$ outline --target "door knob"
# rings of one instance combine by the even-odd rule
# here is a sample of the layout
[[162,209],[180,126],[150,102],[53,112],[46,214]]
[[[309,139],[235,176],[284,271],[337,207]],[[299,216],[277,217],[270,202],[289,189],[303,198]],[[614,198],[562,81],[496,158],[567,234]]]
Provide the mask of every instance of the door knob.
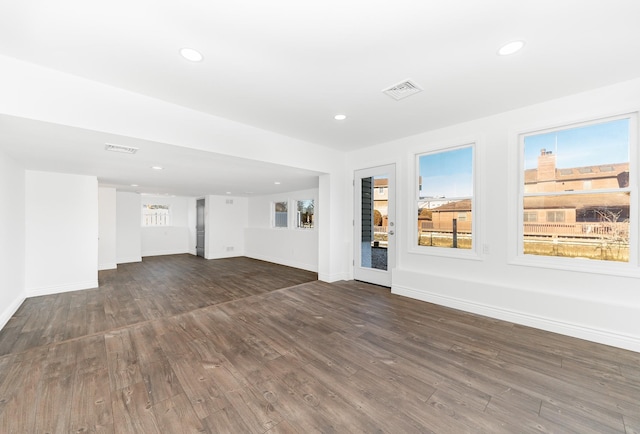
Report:
[[394,231],[392,230],[391,230],[387,233],[390,235],[394,235]]

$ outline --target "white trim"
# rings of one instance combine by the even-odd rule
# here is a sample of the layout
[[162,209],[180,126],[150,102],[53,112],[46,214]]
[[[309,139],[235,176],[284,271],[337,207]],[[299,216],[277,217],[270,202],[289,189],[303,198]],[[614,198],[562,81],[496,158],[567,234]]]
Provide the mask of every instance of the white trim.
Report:
[[4,328],[26,299],[26,296],[20,296],[14,300],[10,305],[6,307],[0,315],[0,330]]
[[141,262],[142,260],[142,256],[138,256],[134,257],[130,257],[120,258],[116,258],[116,263],[119,264],[130,263]]
[[[638,133],[639,124],[638,119],[639,113],[638,109],[606,115],[594,116],[587,118],[519,129],[510,131],[508,161],[518,170],[510,170],[508,174],[509,195],[507,199],[508,209],[508,264],[601,274],[630,277],[640,277],[640,239],[638,235],[640,228],[640,216],[637,210],[640,186],[638,173],[639,169],[637,147],[639,142]],[[616,190],[616,193],[630,192],[630,239],[629,262],[625,263],[620,262],[592,260],[580,258],[567,258],[548,256],[525,255],[523,251],[524,247],[522,202],[524,197],[524,137],[530,135],[564,130],[613,121],[621,119],[629,119],[629,159],[630,171],[629,188]],[[555,192],[549,195],[563,195],[576,194],[576,192]],[[593,193],[606,193],[611,190],[593,190]]]
[[414,299],[493,318],[560,334],[633,351],[640,352],[640,338],[608,331],[551,319],[539,316],[512,311],[485,304],[477,303],[458,298],[445,296],[427,291],[394,284],[391,289],[392,294],[409,297]]
[[318,278],[319,281],[330,283],[341,281],[350,280],[349,274],[347,273],[328,274],[324,273],[319,273]]
[[117,263],[113,262],[114,263],[108,263],[100,264],[98,265],[98,269],[99,271],[104,270],[117,269]]
[[185,249],[187,250],[161,250],[145,252],[142,252],[142,257],[158,256],[171,255],[186,254],[190,253],[189,249]]
[[32,297],[45,295],[49,295],[87,289],[93,289],[98,288],[99,285],[97,280],[93,281],[80,282],[72,283],[73,284],[56,285],[43,287],[27,289],[27,296]]
[[[472,260],[483,260],[482,251],[482,234],[480,229],[483,228],[482,203],[478,198],[482,198],[481,172],[484,158],[482,153],[484,149],[483,142],[479,137],[449,142],[439,145],[412,149],[410,157],[413,170],[412,184],[413,194],[411,209],[409,216],[408,227],[412,229],[407,232],[409,236],[407,249],[410,254],[427,255]],[[472,196],[470,197],[472,205],[472,249],[458,249],[442,247],[420,246],[416,244],[418,233],[417,220],[418,209],[417,205],[420,200],[419,181],[420,174],[419,157],[423,155],[440,153],[467,148],[472,148]]]

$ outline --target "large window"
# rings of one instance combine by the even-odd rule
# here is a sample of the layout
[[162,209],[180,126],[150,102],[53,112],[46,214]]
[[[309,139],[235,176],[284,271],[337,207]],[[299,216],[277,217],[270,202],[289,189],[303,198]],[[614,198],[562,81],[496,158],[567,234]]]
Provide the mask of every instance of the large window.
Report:
[[630,184],[632,170],[630,157],[633,117],[620,117],[556,129],[541,131],[521,135],[523,170],[521,174],[521,254],[623,262],[630,262],[630,244],[633,219],[637,218],[632,206],[636,186]]
[[142,207],[142,226],[171,226],[170,215],[170,206],[165,204],[143,204]]
[[418,180],[417,217],[417,245],[431,248],[464,249],[470,249],[474,248],[473,233],[474,182],[474,145],[460,146],[417,155]]

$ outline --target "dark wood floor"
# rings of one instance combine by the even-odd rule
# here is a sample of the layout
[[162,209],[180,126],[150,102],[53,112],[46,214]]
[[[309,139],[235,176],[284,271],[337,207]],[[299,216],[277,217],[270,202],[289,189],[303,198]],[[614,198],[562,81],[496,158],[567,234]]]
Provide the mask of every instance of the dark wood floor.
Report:
[[134,432],[151,433],[214,432],[237,433],[383,432],[486,433],[569,432],[582,433],[640,433],[640,354],[574,339],[391,295],[388,289],[357,282],[323,283],[312,273],[244,258],[207,261],[187,255],[150,258],[100,273],[100,289],[28,299],[0,333],[0,433]]

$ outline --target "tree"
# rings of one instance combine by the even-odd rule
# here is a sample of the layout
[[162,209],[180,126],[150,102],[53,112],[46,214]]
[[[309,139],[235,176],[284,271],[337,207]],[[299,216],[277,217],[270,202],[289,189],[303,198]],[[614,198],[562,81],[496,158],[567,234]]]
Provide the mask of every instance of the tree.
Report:
[[618,260],[622,250],[629,247],[629,224],[628,219],[620,220],[621,211],[614,211],[606,209],[596,210],[600,224],[601,231],[599,245],[595,248],[600,251],[601,258],[605,260],[608,256]]
[[379,210],[374,210],[374,226],[382,226],[382,219],[383,221],[382,215]]

